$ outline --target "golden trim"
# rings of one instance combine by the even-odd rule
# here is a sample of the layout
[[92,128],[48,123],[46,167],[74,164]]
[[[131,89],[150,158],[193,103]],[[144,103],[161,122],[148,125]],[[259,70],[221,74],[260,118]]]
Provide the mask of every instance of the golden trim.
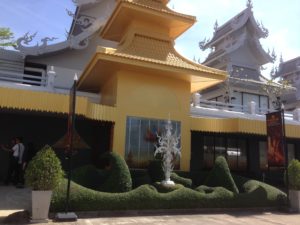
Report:
[[[194,131],[210,132],[229,133],[243,133],[247,134],[266,135],[266,121],[253,120],[236,118],[225,119],[209,118],[201,118],[191,117],[191,130]],[[290,138],[300,138],[300,134],[299,130],[300,128],[298,125],[286,124],[286,136]]]
[[[37,91],[25,90],[0,87],[0,108],[16,109],[20,110],[33,111],[67,114],[69,109],[69,95],[65,94],[50,93]],[[95,120],[108,121],[115,121],[116,109],[113,107],[92,103],[88,99],[87,97],[77,96],[76,101],[76,114],[83,116],[87,118]]]

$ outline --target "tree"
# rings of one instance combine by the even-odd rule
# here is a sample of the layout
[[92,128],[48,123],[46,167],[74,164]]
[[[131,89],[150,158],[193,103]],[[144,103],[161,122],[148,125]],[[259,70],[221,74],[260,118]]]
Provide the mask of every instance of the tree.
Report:
[[275,82],[275,79],[273,78],[271,79],[266,81],[266,82],[262,87],[263,92],[265,92],[269,97],[274,108],[275,109],[280,109],[282,104],[282,98],[281,100],[282,95],[286,94],[291,87],[291,86],[287,80],[280,80],[279,82]]
[[14,37],[12,32],[11,32],[9,28],[0,27],[0,48],[2,47],[13,46],[15,44],[13,40],[13,36]]

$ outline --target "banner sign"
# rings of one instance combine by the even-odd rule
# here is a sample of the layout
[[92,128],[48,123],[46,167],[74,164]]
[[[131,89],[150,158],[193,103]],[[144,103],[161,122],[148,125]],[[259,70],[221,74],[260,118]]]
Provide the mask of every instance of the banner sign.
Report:
[[282,112],[280,111],[276,111],[278,112],[274,112],[266,114],[267,135],[268,157],[268,166],[271,167],[282,167],[285,165],[284,154],[283,126],[282,119]]

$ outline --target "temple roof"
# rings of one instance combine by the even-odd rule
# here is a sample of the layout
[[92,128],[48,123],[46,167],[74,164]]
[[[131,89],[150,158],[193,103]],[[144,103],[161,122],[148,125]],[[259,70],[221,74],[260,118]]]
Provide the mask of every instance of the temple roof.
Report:
[[154,27],[163,30],[164,33],[168,33],[169,38],[175,39],[184,32],[192,26],[196,21],[196,17],[183,14],[170,10],[166,5],[167,1],[147,0],[118,0],[114,11],[110,18],[104,27],[101,32],[101,36],[106,39],[120,42],[122,38],[123,38],[129,27],[133,21],[150,25]]
[[211,63],[218,59],[223,58],[235,52],[247,49],[247,51],[248,51],[252,52],[253,56],[254,54],[257,61],[257,65],[259,65],[260,66],[273,61],[272,57],[269,54],[265,52],[260,43],[257,39],[253,39],[243,38],[238,41],[237,41],[229,47],[222,48],[209,54],[208,56],[203,63],[206,65],[211,66]]
[[[135,34],[130,43],[118,49],[98,48],[97,52],[90,63],[81,76],[78,85],[81,90],[92,90],[96,92],[100,91],[101,82],[105,82],[105,77],[121,68],[135,68],[135,70],[141,70],[144,72],[158,73],[164,76],[171,76],[175,78],[191,82],[191,92],[194,92],[205,87],[211,86],[220,82],[227,78],[227,72],[207,67],[188,60],[179,55],[175,50],[171,41],[165,40],[161,40],[137,34]],[[112,64],[117,64],[113,66]]]
[[244,26],[246,26],[249,21],[249,25],[253,27],[253,29],[257,32],[254,32],[258,39],[263,37],[267,37],[268,35],[268,29],[264,28],[262,24],[258,24],[255,19],[252,12],[251,8],[248,7],[237,15],[231,19],[221,26],[216,29],[213,38],[205,44],[205,48],[211,47],[212,46],[217,42],[221,40],[226,36],[230,34]]
[[284,76],[288,74],[296,72],[300,72],[300,56],[298,57],[285,62],[280,63],[279,68],[279,70],[277,74],[276,73],[277,78],[279,76]]

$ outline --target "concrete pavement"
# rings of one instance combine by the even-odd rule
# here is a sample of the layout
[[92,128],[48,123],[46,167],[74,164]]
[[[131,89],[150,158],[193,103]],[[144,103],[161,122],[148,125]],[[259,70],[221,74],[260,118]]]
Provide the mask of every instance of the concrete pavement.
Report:
[[0,220],[9,215],[16,212],[25,210],[29,210],[31,206],[31,190],[27,188],[20,189],[13,186],[0,186]]
[[115,217],[93,218],[80,219],[76,222],[63,223],[57,222],[50,222],[50,224],[63,225],[107,225],[174,225],[239,225],[280,225],[296,225],[300,224],[300,214],[287,214],[276,212],[266,212],[262,213],[256,212],[257,213],[240,211],[240,212],[225,213],[213,214],[204,214],[182,215],[171,215],[149,216],[127,217]]

